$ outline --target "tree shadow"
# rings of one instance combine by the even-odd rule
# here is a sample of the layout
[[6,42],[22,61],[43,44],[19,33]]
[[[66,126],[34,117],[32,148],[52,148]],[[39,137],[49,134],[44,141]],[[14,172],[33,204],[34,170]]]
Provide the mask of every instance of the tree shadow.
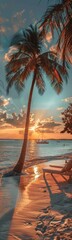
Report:
[[7,177],[2,178],[1,182],[0,191],[0,205],[1,209],[0,214],[1,218],[0,216],[0,234],[1,240],[8,239],[9,231],[11,224],[11,223],[13,216],[16,206],[18,199],[19,194],[19,190],[20,176],[12,176],[8,178],[5,178]]
[[70,195],[72,190],[71,188],[71,184],[65,181],[60,182],[57,180],[57,176],[56,178],[52,173],[51,177],[52,175],[52,180],[54,183],[55,190],[54,188],[53,190],[52,182],[50,183],[48,183],[48,177],[47,180],[45,175],[44,178],[45,182],[50,198],[51,209],[55,210],[62,214],[66,215],[68,217],[72,217],[72,210],[71,212],[72,206],[72,200],[69,195]]
[[25,189],[28,183],[29,183],[30,177],[29,175],[24,173],[24,174],[17,176],[19,175],[15,176],[7,176],[7,174],[5,178],[5,174],[3,177],[1,181],[0,190],[0,206],[2,206],[2,209],[0,215],[1,216],[0,219],[0,232],[1,240],[7,240],[10,235],[10,231],[13,219],[13,217],[15,213],[17,206],[17,204],[21,203],[22,194],[25,192]]

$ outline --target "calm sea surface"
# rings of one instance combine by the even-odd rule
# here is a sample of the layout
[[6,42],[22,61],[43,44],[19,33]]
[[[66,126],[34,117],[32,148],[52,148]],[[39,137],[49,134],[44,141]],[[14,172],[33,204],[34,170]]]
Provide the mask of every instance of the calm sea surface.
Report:
[[[72,152],[72,140],[49,140],[49,144],[37,144],[36,141],[32,140],[30,141],[28,141],[27,152],[26,157],[26,161],[32,160],[36,158],[36,159],[40,157],[53,156],[61,155],[63,154]],[[0,140],[0,169],[4,169],[10,166],[11,166],[16,163],[19,157],[22,145],[22,140]]]

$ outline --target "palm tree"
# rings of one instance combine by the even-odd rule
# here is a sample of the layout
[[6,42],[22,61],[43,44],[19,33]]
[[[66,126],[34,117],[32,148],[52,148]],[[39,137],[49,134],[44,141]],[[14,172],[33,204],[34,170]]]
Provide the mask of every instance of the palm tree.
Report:
[[17,90],[18,91],[23,90],[24,85],[25,81],[30,75],[32,72],[32,81],[29,95],[27,111],[25,127],[24,138],[23,144],[20,156],[18,161],[13,170],[13,172],[21,173],[24,164],[26,152],[28,136],[29,122],[30,116],[30,112],[32,97],[34,86],[36,85],[40,94],[43,94],[45,90],[45,83],[43,79],[43,72],[45,72],[47,76],[49,76],[52,87],[53,86],[57,93],[60,93],[62,89],[63,82],[62,77],[67,76],[67,74],[65,68],[60,65],[57,60],[56,54],[51,52],[43,52],[43,50],[42,45],[43,47],[42,39],[40,36],[40,32],[38,31],[37,26],[32,27],[32,24],[29,28],[14,36],[11,43],[11,46],[15,46],[17,50],[10,56],[10,60],[7,65],[6,68],[6,76],[8,84],[7,87],[7,92],[8,94],[9,90],[14,83]]
[[57,31],[58,35],[58,41],[57,39],[58,44],[57,49],[58,52],[61,52],[61,56],[63,60],[63,64],[65,64],[65,61],[70,61],[68,62],[72,63],[72,57],[71,59],[72,53],[72,0],[62,0],[61,3],[58,3],[53,6],[49,6],[42,18],[40,22],[41,22],[40,27],[41,28],[42,28],[41,34],[44,38],[46,36],[47,32],[51,30],[53,36],[55,31]]

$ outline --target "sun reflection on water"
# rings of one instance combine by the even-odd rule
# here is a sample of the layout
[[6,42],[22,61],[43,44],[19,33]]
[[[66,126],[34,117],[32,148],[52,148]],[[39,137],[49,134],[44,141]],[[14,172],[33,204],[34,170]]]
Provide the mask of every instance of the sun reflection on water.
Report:
[[28,141],[27,152],[26,159],[28,162],[33,160],[34,159],[38,158],[39,154],[39,152],[37,151],[39,151],[38,147],[36,143],[37,142],[33,140],[29,140],[31,141]]
[[35,179],[39,177],[40,175],[39,171],[38,166],[34,166],[33,169],[34,173],[34,177]]

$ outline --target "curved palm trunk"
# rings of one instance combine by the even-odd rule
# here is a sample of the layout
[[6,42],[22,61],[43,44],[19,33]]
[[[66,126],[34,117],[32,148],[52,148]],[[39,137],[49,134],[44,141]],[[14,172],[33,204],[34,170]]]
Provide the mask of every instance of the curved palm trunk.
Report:
[[36,73],[34,72],[33,80],[32,83],[29,96],[28,102],[27,113],[25,126],[24,139],[21,152],[19,159],[16,165],[13,170],[14,171],[18,173],[22,173],[20,172],[22,171],[25,159],[27,145],[28,135],[29,124],[30,116],[30,110],[32,97],[35,81]]

